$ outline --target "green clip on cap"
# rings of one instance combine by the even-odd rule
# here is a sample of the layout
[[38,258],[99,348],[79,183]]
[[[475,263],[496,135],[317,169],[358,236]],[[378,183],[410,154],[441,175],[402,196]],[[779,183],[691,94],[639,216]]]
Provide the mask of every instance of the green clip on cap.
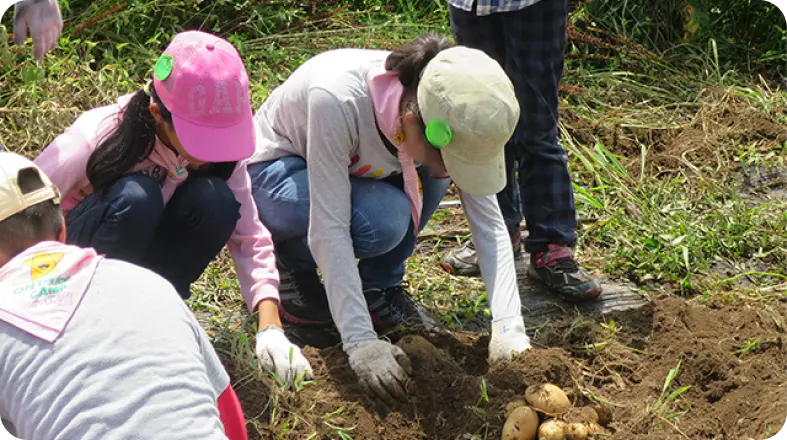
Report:
[[171,55],[167,54],[162,54],[158,59],[155,65],[154,70],[154,75],[159,81],[163,81],[167,79],[170,75],[172,71],[174,63],[174,59]]
[[449,124],[440,119],[432,119],[426,126],[425,134],[427,139],[432,146],[439,149],[444,147],[449,144],[452,138],[452,130]]

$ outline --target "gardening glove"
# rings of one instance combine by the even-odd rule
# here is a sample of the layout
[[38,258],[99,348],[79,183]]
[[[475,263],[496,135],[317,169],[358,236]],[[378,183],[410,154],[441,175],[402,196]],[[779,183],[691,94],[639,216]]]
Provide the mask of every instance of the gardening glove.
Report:
[[403,400],[406,395],[408,380],[412,370],[409,358],[402,349],[386,341],[376,339],[372,339],[353,344],[347,349],[349,364],[358,377],[361,385],[365,391],[374,394],[391,406],[395,406],[396,400]]
[[283,385],[288,386],[292,385],[296,380],[311,380],[314,376],[308,360],[303,355],[298,347],[290,342],[281,328],[274,326],[268,326],[256,334],[256,354],[263,368],[267,371],[274,372]]
[[27,31],[28,25],[34,44],[34,55],[37,60],[42,59],[46,53],[56,47],[63,25],[61,13],[57,0],[23,0],[15,5],[14,22],[15,44],[23,45],[27,37]]
[[522,316],[513,316],[515,317],[502,318],[492,322],[492,334],[489,346],[489,363],[498,361],[511,359],[513,355],[522,352],[531,348],[530,340],[526,333]]

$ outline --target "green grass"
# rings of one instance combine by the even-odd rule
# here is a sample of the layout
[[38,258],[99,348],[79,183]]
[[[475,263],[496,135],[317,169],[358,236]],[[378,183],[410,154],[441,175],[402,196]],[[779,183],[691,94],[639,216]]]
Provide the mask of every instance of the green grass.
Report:
[[[629,43],[614,42],[625,54],[605,63],[587,56],[603,50],[576,37],[569,43],[564,85],[577,88],[561,95],[561,140],[568,154],[579,218],[591,219],[580,229],[577,256],[593,272],[631,281],[668,295],[681,295],[703,301],[747,301],[768,303],[785,295],[787,272],[787,200],[756,197],[741,190],[740,177],[744,170],[784,168],[787,146],[783,128],[787,120],[787,94],[751,72],[726,70],[728,64],[711,45],[695,45],[676,59],[639,52]],[[178,29],[198,27],[227,35],[243,55],[252,80],[253,103],[255,107],[302,62],[323,50],[341,47],[389,48],[427,31],[448,32],[447,12],[442,2],[406,0],[387,2],[369,0],[320,2],[315,11],[310,2],[150,1],[117,2],[74,0],[65,3],[66,27],[58,50],[41,62],[32,61],[30,43],[22,48],[10,46],[5,27],[0,28],[0,144],[32,157],[87,109],[112,102],[120,95],[140,89],[158,52]],[[254,322],[240,296],[234,268],[225,250],[194,286],[190,304],[224,356],[232,361],[238,387],[263,381],[270,389],[264,413],[247,415],[260,431],[284,439],[299,421],[279,410],[288,394],[258,368],[254,354]],[[482,329],[490,317],[483,281],[451,276],[438,267],[445,253],[467,238],[468,228],[459,208],[436,212],[415,255],[407,263],[407,279],[415,296],[453,329]],[[666,382],[657,411],[668,418],[680,413],[673,405],[679,394]],[[734,351],[741,358],[758,349],[758,341],[748,341]],[[335,426],[336,437],[352,438],[352,427]],[[604,327],[612,340],[618,330],[612,321]],[[733,274],[711,270],[722,261]],[[587,11],[581,8],[572,21],[581,22]],[[478,409],[484,406],[484,387]]]

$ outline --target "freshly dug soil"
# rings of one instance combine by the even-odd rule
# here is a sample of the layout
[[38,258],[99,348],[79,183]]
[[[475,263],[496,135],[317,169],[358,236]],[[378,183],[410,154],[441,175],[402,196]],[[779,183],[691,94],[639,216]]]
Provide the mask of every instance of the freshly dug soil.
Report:
[[[766,439],[780,430],[787,416],[787,372],[783,337],[785,316],[783,304],[757,308],[693,305],[678,299],[658,300],[653,309],[623,313],[618,316],[606,316],[603,321],[589,317],[549,323],[533,337],[535,348],[513,360],[489,368],[486,361],[488,337],[471,334],[439,335],[428,340],[409,334],[396,342],[410,354],[414,371],[407,401],[391,409],[382,406],[363,394],[340,348],[304,349],[314,368],[316,384],[307,386],[299,392],[287,391],[276,392],[277,413],[270,414],[271,388],[259,381],[244,381],[237,389],[249,420],[250,438],[375,439],[499,439],[505,419],[505,406],[513,400],[522,399],[527,385],[550,382],[564,389],[576,407],[589,403],[593,397],[610,403],[614,420],[607,426],[613,440],[690,439]],[[686,386],[691,388],[655,409],[670,370],[679,365],[679,372],[664,394],[664,401],[674,391]],[[233,371],[233,384],[242,379],[241,372]],[[757,341],[756,348],[745,350],[745,342]],[[485,388],[488,401],[482,395]]]

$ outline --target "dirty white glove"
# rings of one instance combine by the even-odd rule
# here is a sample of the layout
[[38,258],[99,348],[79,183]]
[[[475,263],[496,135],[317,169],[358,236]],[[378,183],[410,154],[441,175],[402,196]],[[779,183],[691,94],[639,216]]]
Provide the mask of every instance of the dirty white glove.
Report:
[[308,360],[303,355],[298,347],[290,342],[281,328],[270,325],[256,334],[256,354],[263,368],[267,371],[274,372],[285,386],[290,386],[296,379],[311,380],[314,376]]
[[57,0],[23,0],[15,5],[14,22],[15,43],[20,46],[26,41],[29,27],[34,44],[34,55],[37,60],[42,59],[46,53],[56,47],[63,25],[61,13]]
[[492,322],[492,333],[489,348],[489,357],[488,361],[491,363],[497,361],[511,359],[513,355],[522,352],[531,348],[530,340],[525,331],[523,319],[520,315],[515,317],[502,318]]
[[411,363],[408,357],[402,349],[386,341],[374,339],[362,341],[347,348],[350,366],[359,378],[360,383],[364,390],[377,396],[391,406],[395,405],[396,400],[403,400],[406,395],[409,377],[412,373]]

